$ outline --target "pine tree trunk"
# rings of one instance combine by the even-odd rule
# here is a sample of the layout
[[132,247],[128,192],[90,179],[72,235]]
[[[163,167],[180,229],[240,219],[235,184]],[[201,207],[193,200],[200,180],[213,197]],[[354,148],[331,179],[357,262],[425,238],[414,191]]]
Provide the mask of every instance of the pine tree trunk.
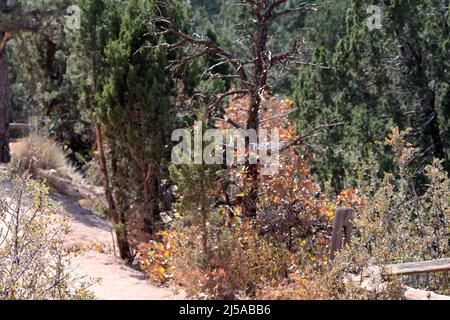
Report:
[[[105,196],[111,216],[115,231],[119,253],[121,258],[132,262],[133,258],[131,252],[129,243],[127,237],[126,230],[122,229],[127,225],[124,216],[120,214],[113,196],[113,192],[109,177],[103,145],[103,136],[100,123],[97,120],[94,125],[95,129],[98,154],[98,158],[103,185],[105,193]],[[113,158],[112,161],[116,161]]]
[[[7,59],[6,48],[0,48],[0,163],[6,163],[10,162],[9,137],[9,126],[11,114],[10,110],[9,95],[9,86],[7,68]],[[0,32],[0,39],[3,39],[3,34]]]
[[[121,258],[126,260],[133,263],[134,258],[133,254],[132,254],[127,232],[127,219],[126,214],[122,208],[123,200],[120,195],[117,191],[117,187],[114,184],[114,180],[112,180],[111,187],[113,191],[113,196],[115,205],[115,209],[112,213],[112,221],[115,228],[118,246]],[[114,178],[118,171],[117,162],[117,157],[115,152],[113,143],[108,139],[107,143],[111,148],[110,152],[111,164],[111,174]]]
[[[102,128],[98,120],[95,120],[94,126],[95,130],[95,134],[101,178],[109,211],[111,215],[111,219],[114,227],[117,241],[117,245],[119,250],[119,254],[122,259],[132,262],[134,258],[132,254],[126,230],[126,220],[124,215],[120,209],[120,205],[114,198],[113,192],[114,187],[110,180],[110,176],[108,170],[104,148]],[[93,92],[97,93],[97,61],[94,53],[91,58],[92,68],[93,72],[92,76],[93,80],[92,87]],[[111,152],[112,174],[115,174],[117,170],[116,161],[113,150]],[[94,32],[94,45],[96,42],[96,37]],[[95,47],[93,52],[97,51]]]
[[117,243],[120,255],[121,258],[131,263],[133,262],[134,258],[131,252],[129,244],[128,239],[124,238],[123,236],[123,232],[119,230],[116,230],[116,233]]
[[[98,157],[102,181],[108,206],[112,219],[116,235],[119,252],[121,258],[132,262],[133,258],[127,236],[126,230],[122,229],[126,226],[126,221],[124,218],[123,214],[120,214],[115,202],[107,168],[106,159],[103,144],[103,137],[100,124],[97,120],[95,123],[96,141],[98,152]],[[115,159],[111,160],[115,162]]]
[[200,171],[200,198],[201,220],[202,238],[202,242],[204,261],[204,268],[208,268],[210,264],[210,259],[208,239],[209,238],[208,229],[208,217],[207,198],[206,200],[207,193],[207,189],[205,185],[206,176],[205,178],[206,166],[202,164],[202,168]]

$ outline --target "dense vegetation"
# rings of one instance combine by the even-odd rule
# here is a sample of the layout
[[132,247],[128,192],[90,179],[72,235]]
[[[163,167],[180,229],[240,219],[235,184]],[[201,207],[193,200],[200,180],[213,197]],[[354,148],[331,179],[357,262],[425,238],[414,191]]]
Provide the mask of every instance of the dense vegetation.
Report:
[[[156,282],[180,284],[190,296],[202,299],[245,298],[400,298],[402,284],[449,294],[449,277],[443,274],[395,279],[383,290],[366,290],[345,281],[346,274],[359,274],[369,265],[438,259],[450,256],[450,233],[450,9],[448,0],[405,1],[401,0],[381,1],[382,28],[369,31],[367,7],[373,3],[367,0],[336,0],[320,6],[313,1],[277,0],[71,0],[13,1],[0,0],[0,162],[10,162],[9,141],[16,134],[8,129],[10,122],[29,122],[34,135],[58,141],[78,174],[91,184],[104,187],[95,209],[113,222],[120,257],[139,266]],[[181,164],[173,163],[174,130],[182,128],[195,135],[213,127],[222,131],[208,141],[223,141],[227,129],[278,130],[280,135],[278,164],[274,175],[261,174],[268,168],[262,161],[228,165],[198,161],[194,155]],[[334,212],[337,207],[351,207],[357,211],[353,240],[332,263],[328,255]],[[13,153],[13,171],[38,176],[35,165],[55,170],[30,146],[22,157]],[[70,24],[77,15],[66,17],[68,6],[80,8],[80,26]],[[251,141],[247,137],[242,150],[232,150],[251,158]],[[0,277],[0,297],[14,298]],[[209,149],[209,155],[224,159],[223,149]],[[43,186],[32,184],[27,176],[24,184],[41,192]],[[74,295],[68,289],[60,298]],[[199,148],[206,150],[206,139]]]

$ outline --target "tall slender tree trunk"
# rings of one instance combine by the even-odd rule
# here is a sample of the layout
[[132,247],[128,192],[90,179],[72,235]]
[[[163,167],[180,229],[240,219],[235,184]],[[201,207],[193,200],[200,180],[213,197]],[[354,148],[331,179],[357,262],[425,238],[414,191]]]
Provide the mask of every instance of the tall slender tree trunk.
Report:
[[[9,97],[9,85],[7,69],[7,60],[6,45],[0,45],[0,163],[6,163],[10,162],[9,137],[9,125],[11,118],[10,104]],[[0,43],[4,38],[8,36],[6,34],[0,33]]]
[[[133,258],[130,247],[126,230],[126,222],[125,215],[121,211],[114,198],[113,186],[111,183],[105,155],[102,129],[101,125],[97,119],[94,122],[96,141],[100,171],[106,199],[117,239],[117,244],[121,258],[132,262]],[[92,78],[93,76],[93,81],[92,88],[94,93],[97,92],[97,60],[93,54],[91,62],[93,70]],[[115,156],[111,158],[112,164],[112,172],[115,173],[117,169]]]
[[132,261],[132,256],[126,233],[123,228],[117,226],[122,226],[126,224],[126,221],[123,220],[114,201],[112,189],[110,181],[107,167],[105,154],[103,146],[103,137],[101,127],[98,121],[95,122],[96,141],[98,153],[98,157],[103,186],[104,186],[105,195],[114,226],[117,242],[118,247],[121,258]]
[[[254,85],[251,89],[250,104],[246,125],[248,129],[254,129],[258,135],[259,132],[259,125],[260,123],[259,114],[261,107],[262,97],[268,88],[267,82],[268,70],[267,59],[268,61],[267,53],[268,31],[269,26],[267,21],[261,21],[258,30],[254,33],[253,38],[254,45],[253,54],[255,60],[253,77],[254,81]],[[249,163],[246,165],[244,178],[247,186],[246,194],[244,198],[243,209],[243,215],[249,218],[253,218],[257,216],[257,211],[259,187],[258,182],[259,178],[258,165]],[[246,139],[246,154],[250,155],[250,143],[249,139]]]
[[[132,262],[134,258],[133,254],[132,254],[127,232],[127,218],[126,213],[123,208],[123,204],[124,202],[119,192],[118,192],[113,179],[111,182],[111,189],[114,202],[114,210],[112,213],[112,221],[115,228],[118,246],[120,253],[121,258]],[[114,177],[118,172],[117,162],[117,158],[113,143],[109,139],[107,143],[110,147],[111,171],[111,175]]]
[[203,262],[205,268],[208,268],[210,264],[210,253],[208,240],[209,236],[208,231],[208,216],[207,201],[206,197],[207,189],[205,184],[206,176],[205,178],[206,167],[203,163],[200,172],[200,202],[201,220],[202,240],[202,244],[204,260]]

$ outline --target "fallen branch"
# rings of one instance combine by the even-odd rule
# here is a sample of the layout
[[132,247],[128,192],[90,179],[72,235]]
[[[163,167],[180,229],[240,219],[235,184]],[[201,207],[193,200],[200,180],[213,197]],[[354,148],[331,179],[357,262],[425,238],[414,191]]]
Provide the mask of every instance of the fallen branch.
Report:
[[383,276],[404,275],[408,275],[425,273],[450,271],[450,257],[445,259],[426,261],[417,262],[394,264],[388,265],[384,267],[384,271]]
[[448,296],[440,295],[430,291],[421,290],[408,287],[405,287],[405,291],[403,295],[404,299],[407,300],[450,300],[450,296]]

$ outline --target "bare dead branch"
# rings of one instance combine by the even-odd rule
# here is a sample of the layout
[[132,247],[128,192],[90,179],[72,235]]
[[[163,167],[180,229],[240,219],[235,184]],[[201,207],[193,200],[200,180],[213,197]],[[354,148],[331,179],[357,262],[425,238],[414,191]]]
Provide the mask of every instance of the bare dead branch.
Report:
[[224,58],[233,66],[240,77],[245,83],[248,78],[244,66],[245,62],[242,61],[236,57],[231,53],[214,42],[210,39],[206,37],[202,37],[194,38],[185,34],[176,28],[172,21],[165,18],[158,17],[155,21],[157,22],[166,24],[168,26],[168,30],[181,39],[181,43],[204,47],[201,54],[197,54],[190,59],[185,57],[186,62],[198,57],[207,55],[208,54],[215,54]]
[[270,24],[277,19],[282,16],[294,13],[304,13],[309,11],[313,11],[317,10],[320,5],[308,3],[309,2],[305,2],[295,7],[285,9],[276,13],[275,13],[267,18],[268,23]]
[[297,110],[292,110],[287,112],[265,119],[261,120],[260,119],[260,124],[273,120],[279,118],[286,117],[290,114],[296,111]]
[[226,98],[232,96],[236,96],[233,100],[241,98],[244,96],[249,94],[249,90],[233,90],[228,92],[220,94],[214,96],[213,101],[208,107],[207,109],[209,110],[216,106]]
[[276,0],[278,1],[274,1],[273,3],[269,5],[264,14],[264,17],[267,19],[271,16],[272,12],[279,6],[288,1],[286,0]]
[[344,125],[344,122],[340,122],[338,123],[334,123],[321,125],[311,130],[305,134],[300,136],[298,139],[296,139],[288,144],[284,146],[280,149],[280,153],[281,153],[292,147],[296,146],[300,144],[304,144],[306,140],[312,136],[319,131],[329,128]]
[[6,32],[2,35],[4,36],[0,39],[0,52],[2,52],[5,48],[7,43],[12,37],[11,33],[10,32]]
[[297,56],[301,53],[306,52],[306,48],[302,47],[302,45],[304,42],[303,40],[295,39],[293,45],[292,43],[292,47],[288,50],[279,54],[277,54],[271,57],[270,62],[270,66],[274,65],[278,63],[285,63],[294,61]]

